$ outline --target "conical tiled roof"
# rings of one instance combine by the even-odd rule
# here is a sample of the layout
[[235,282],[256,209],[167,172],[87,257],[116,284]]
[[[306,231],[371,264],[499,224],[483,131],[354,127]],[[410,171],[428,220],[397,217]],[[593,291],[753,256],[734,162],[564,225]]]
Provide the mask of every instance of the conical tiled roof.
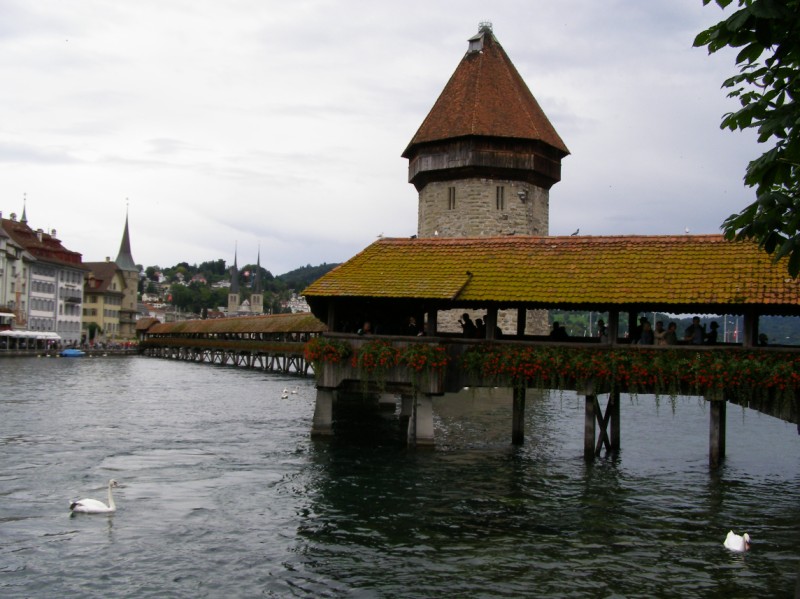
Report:
[[120,269],[124,271],[134,271],[138,272],[138,268],[133,259],[131,252],[128,222],[128,216],[126,213],[126,219],[119,252],[115,262]]
[[541,142],[550,146],[563,155],[570,154],[568,149],[546,116],[531,92],[488,26],[483,26],[478,34],[470,40],[469,49],[405,151],[402,156],[408,158],[413,154],[413,147],[421,144],[468,136],[483,136],[520,139]]

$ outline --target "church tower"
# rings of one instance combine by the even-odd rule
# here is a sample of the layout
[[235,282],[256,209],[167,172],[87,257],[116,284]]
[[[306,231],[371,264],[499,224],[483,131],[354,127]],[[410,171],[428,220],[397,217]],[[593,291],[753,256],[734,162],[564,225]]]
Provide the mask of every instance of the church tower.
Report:
[[257,264],[255,273],[250,301],[250,307],[252,314],[259,315],[263,314],[263,297],[260,270],[261,270],[260,263],[260,246],[259,248],[257,258]]
[[230,270],[231,277],[228,298],[228,309],[227,307],[228,316],[235,316],[239,312],[240,306],[239,275],[237,261],[237,250],[235,250],[234,263]]
[[469,40],[468,50],[429,113],[402,155],[409,160],[409,180],[419,192],[418,236],[468,237],[506,235],[547,235],[549,231],[549,189],[560,180],[561,160],[569,151],[492,32],[491,23],[481,23],[478,33]]
[[139,269],[132,257],[129,232],[128,215],[126,210],[126,217],[123,234],[118,255],[115,261],[116,266],[120,270],[125,283],[119,314],[119,334],[122,339],[134,339],[136,335],[136,323],[139,275]]

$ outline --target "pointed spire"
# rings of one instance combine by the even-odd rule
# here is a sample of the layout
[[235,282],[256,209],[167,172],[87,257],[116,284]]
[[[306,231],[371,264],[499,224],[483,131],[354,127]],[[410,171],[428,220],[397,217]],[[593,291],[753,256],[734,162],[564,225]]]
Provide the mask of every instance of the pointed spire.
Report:
[[235,246],[234,263],[230,270],[231,275],[230,288],[230,294],[239,294],[239,284],[238,267],[237,260],[238,246],[238,242]]
[[257,257],[257,262],[256,271],[253,284],[253,292],[257,294],[261,294],[261,279],[260,272],[261,268],[260,263],[260,243],[259,245]]
[[124,271],[138,271],[139,270],[135,263],[131,253],[128,218],[128,208],[126,204],[126,216],[124,229],[119,251],[118,255],[115,262],[120,269]]
[[24,193],[23,196],[23,208],[22,215],[20,221],[23,224],[27,224],[26,207],[26,193]]

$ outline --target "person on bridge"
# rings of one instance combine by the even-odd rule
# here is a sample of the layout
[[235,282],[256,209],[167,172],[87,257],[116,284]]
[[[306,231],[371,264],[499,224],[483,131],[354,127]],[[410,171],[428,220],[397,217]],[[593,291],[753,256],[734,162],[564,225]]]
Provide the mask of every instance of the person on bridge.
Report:
[[684,340],[693,345],[699,345],[703,344],[705,333],[705,326],[700,324],[700,318],[696,315],[692,320],[692,324],[685,330]]
[[568,341],[568,334],[565,328],[561,326],[559,322],[554,321],[550,335],[550,339],[554,341]]
[[469,338],[476,338],[477,334],[477,328],[475,324],[471,319],[467,313],[463,313],[459,323],[461,325],[464,337]]

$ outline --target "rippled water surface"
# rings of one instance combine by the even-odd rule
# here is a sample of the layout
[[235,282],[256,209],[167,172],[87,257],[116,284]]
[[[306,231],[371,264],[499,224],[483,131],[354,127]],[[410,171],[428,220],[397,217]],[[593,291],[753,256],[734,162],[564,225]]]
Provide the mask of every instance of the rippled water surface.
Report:
[[[401,446],[395,416],[350,405],[339,408],[336,439],[326,443],[309,439],[314,396],[313,380],[236,369],[144,358],[0,359],[0,596],[5,597],[523,597],[781,597],[793,595],[800,561],[800,437],[795,426],[729,405],[727,460],[719,472],[708,471],[708,413],[703,400],[622,397],[622,452],[588,466],[582,460],[583,403],[571,393],[529,399],[526,410],[526,443],[510,447],[510,400],[502,391],[435,400],[437,448],[432,451],[408,451]],[[68,500],[88,496],[104,499],[107,479],[118,479],[116,514],[69,516]],[[732,554],[721,546],[728,529],[749,532],[755,544],[747,555]],[[297,392],[281,400],[284,387]]]

